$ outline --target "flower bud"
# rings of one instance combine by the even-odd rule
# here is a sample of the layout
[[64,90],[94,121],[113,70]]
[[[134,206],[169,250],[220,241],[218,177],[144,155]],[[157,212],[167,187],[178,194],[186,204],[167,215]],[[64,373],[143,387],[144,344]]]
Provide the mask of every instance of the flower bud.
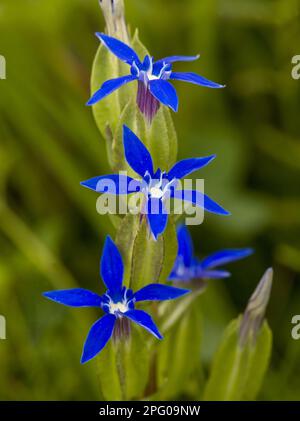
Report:
[[254,292],[250,298],[246,309],[244,313],[242,321],[240,326],[239,337],[239,344],[242,348],[250,339],[255,343],[258,334],[263,321],[266,309],[270,296],[271,289],[272,285],[273,275],[273,269],[269,268],[263,276]]
[[107,27],[107,31],[108,35],[115,37],[121,40],[126,43],[129,43],[129,38],[125,20],[124,5],[124,0],[99,0],[100,6],[102,10]]

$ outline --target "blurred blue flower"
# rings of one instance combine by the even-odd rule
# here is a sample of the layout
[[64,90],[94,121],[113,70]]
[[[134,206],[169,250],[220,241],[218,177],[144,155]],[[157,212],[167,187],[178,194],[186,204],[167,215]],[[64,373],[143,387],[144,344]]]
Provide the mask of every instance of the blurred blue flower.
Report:
[[167,224],[168,217],[168,213],[164,205],[165,200],[171,198],[189,202],[196,206],[203,208],[209,212],[221,215],[230,215],[227,211],[203,193],[199,191],[193,190],[177,189],[180,179],[205,166],[211,162],[215,157],[214,155],[206,157],[186,159],[178,162],[172,167],[168,173],[158,169],[154,172],[152,157],[146,147],[132,131],[124,125],[123,130],[123,139],[126,159],[131,168],[143,179],[137,180],[122,174],[116,174],[100,176],[81,182],[81,185],[100,193],[118,194],[116,195],[134,193],[139,191],[144,194],[145,200],[143,211],[147,216],[149,225],[152,233],[155,239],[164,232]]
[[106,81],[94,94],[86,105],[93,105],[122,86],[133,81],[138,81],[138,86],[137,103],[141,111],[147,118],[151,122],[159,108],[160,103],[169,107],[174,111],[178,111],[178,99],[176,90],[167,80],[178,80],[211,88],[222,88],[224,86],[211,81],[197,74],[193,73],[173,72],[172,67],[172,63],[179,61],[192,61],[198,59],[200,56],[171,56],[154,62],[152,57],[147,55],[141,62],[136,52],[130,47],[117,39],[101,33],[96,33],[97,37],[101,40],[105,47],[121,60],[129,65],[131,74]]
[[100,265],[101,276],[107,289],[106,293],[101,296],[88,290],[80,288],[65,290],[61,290],[46,292],[43,295],[47,298],[63,305],[74,307],[101,307],[106,314],[94,323],[88,334],[83,350],[81,362],[85,363],[94,357],[103,349],[117,327],[118,322],[125,318],[138,324],[147,330],[159,339],[163,339],[161,335],[149,314],[144,311],[135,309],[135,303],[145,301],[168,300],[175,299],[189,292],[188,290],[160,284],[150,284],[144,287],[135,293],[131,290],[123,286],[123,275],[124,269],[122,259],[118,249],[110,237],[108,236],[105,243]]
[[171,275],[169,276],[169,280],[176,281],[190,281],[194,279],[217,279],[229,277],[231,275],[228,271],[217,269],[219,266],[236,261],[251,255],[254,251],[250,248],[238,249],[226,249],[216,252],[201,260],[194,256],[193,245],[189,231],[185,225],[180,225],[177,229],[178,249],[178,253]]

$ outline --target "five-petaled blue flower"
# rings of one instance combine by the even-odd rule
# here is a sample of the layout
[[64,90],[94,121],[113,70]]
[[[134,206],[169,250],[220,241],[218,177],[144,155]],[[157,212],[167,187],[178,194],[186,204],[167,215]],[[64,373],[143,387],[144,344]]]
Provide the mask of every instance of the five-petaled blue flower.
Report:
[[171,275],[169,276],[169,280],[176,281],[190,281],[196,279],[217,279],[229,277],[230,273],[224,270],[216,269],[220,266],[246,257],[252,254],[253,252],[252,248],[222,250],[214,253],[200,261],[194,254],[192,240],[189,231],[185,225],[180,225],[177,230],[178,248],[178,253]]
[[168,214],[164,202],[170,198],[189,202],[196,206],[203,208],[209,212],[221,215],[229,215],[229,212],[224,209],[202,192],[194,190],[177,189],[181,179],[186,176],[210,163],[215,157],[214,155],[206,157],[186,159],[178,162],[167,172],[163,172],[160,168],[154,173],[152,157],[146,147],[132,131],[124,125],[123,140],[126,160],[130,166],[142,179],[140,180],[133,179],[123,174],[116,174],[100,176],[81,182],[81,185],[100,193],[118,194],[128,194],[141,191],[144,195],[143,213],[147,215],[149,225],[152,233],[155,239],[164,232],[167,224]]
[[122,259],[118,249],[110,237],[107,236],[100,265],[101,276],[107,288],[106,293],[101,296],[88,290],[79,288],[66,290],[51,291],[43,294],[47,298],[64,305],[74,307],[101,307],[106,314],[101,318],[97,320],[90,330],[84,345],[81,361],[83,364],[96,356],[106,345],[119,321],[125,318],[138,324],[147,330],[159,339],[163,339],[161,335],[149,314],[144,311],[135,309],[135,303],[145,301],[168,300],[175,299],[189,292],[189,290],[174,287],[160,284],[150,284],[135,292],[122,286],[124,269]]
[[126,84],[133,81],[138,81],[138,86],[137,103],[141,111],[147,118],[151,122],[159,108],[160,103],[165,105],[176,111],[178,110],[178,99],[176,90],[167,80],[178,80],[195,84],[211,88],[222,88],[224,86],[211,81],[197,74],[189,72],[173,72],[172,67],[172,63],[179,61],[192,61],[198,59],[200,56],[171,56],[154,62],[152,57],[147,55],[141,62],[136,52],[130,47],[119,40],[102,33],[96,33],[97,37],[101,40],[105,47],[121,60],[129,65],[131,74],[106,81],[87,103],[87,105],[93,105],[117,89]]

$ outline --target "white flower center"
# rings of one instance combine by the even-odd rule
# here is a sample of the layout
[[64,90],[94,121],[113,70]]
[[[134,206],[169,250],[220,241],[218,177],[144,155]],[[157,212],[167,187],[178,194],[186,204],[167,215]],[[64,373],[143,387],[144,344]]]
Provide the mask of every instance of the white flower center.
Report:
[[128,311],[129,310],[128,306],[126,302],[117,302],[119,303],[110,302],[109,307],[109,311],[111,314],[120,313],[124,313]]
[[152,70],[147,72],[147,77],[149,81],[156,80],[160,79],[160,75],[158,76],[157,76],[153,74],[152,75]]
[[150,189],[150,193],[151,197],[155,198],[160,199],[163,197],[164,193],[160,187],[153,187],[151,188]]

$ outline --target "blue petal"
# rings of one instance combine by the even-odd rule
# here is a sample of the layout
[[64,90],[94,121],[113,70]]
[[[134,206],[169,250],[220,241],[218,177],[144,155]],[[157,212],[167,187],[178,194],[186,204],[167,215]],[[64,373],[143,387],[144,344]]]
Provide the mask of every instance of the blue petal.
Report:
[[177,258],[175,263],[175,267],[176,265],[178,257],[181,264],[183,260],[183,262],[185,267],[189,267],[191,265],[192,261],[193,253],[194,255],[192,239],[188,229],[185,225],[181,224],[177,229],[178,251]]
[[109,36],[103,33],[96,33],[96,35],[103,43],[106,47],[108,49],[121,60],[131,65],[135,60],[136,64],[140,64],[140,61],[137,55],[133,49],[126,44],[115,38]]
[[43,293],[43,296],[51,300],[64,305],[74,307],[100,307],[102,302],[102,298],[97,294],[85,289],[79,288],[74,289],[62,290],[51,291]]
[[194,61],[198,59],[199,59],[200,55],[190,56],[182,56],[178,55],[180,56],[172,56],[166,57],[155,62],[155,64],[158,63],[172,63],[181,61],[182,62],[187,62]]
[[222,279],[230,277],[231,275],[228,271],[222,270],[204,270],[200,267],[197,269],[196,269],[194,278],[199,279]]
[[124,125],[123,128],[123,138],[125,154],[126,159],[128,163],[134,171],[142,177],[143,177],[148,170],[152,178],[153,174],[153,162],[151,156],[149,152],[145,146],[140,140],[128,127]]
[[93,105],[107,96],[122,86],[137,79],[137,77],[136,76],[128,75],[129,76],[125,76],[109,80],[103,83],[100,89],[94,93],[87,103],[87,105]]
[[140,301],[153,301],[160,300],[162,301],[175,299],[180,297],[190,292],[189,290],[178,288],[171,286],[159,284],[150,284],[135,293],[134,296],[137,302]]
[[178,97],[175,89],[168,81],[160,79],[156,79],[158,80],[151,80],[149,83],[149,87],[150,91],[155,98],[163,104],[170,107],[170,108],[176,112],[178,111]]
[[118,295],[122,288],[123,276],[124,268],[122,258],[120,252],[111,238],[107,235],[100,264],[100,270],[102,278],[109,291],[111,296]]
[[206,195],[198,191],[190,190],[175,190],[171,189],[171,194],[173,198],[190,202],[197,206],[204,208],[207,211],[215,214],[224,215],[230,215],[230,213],[223,208]]
[[147,201],[147,216],[150,228],[155,240],[157,240],[158,236],[163,233],[166,227],[168,219],[168,215],[166,210],[161,199],[152,198]]
[[187,159],[180,161],[173,166],[170,170],[168,174],[169,181],[175,178],[180,179],[209,164],[216,156],[217,155],[212,155],[207,157],[195,158]]
[[226,86],[211,81],[197,74],[193,73],[173,72],[171,73],[170,79],[174,80],[178,80],[187,82],[211,88],[223,88]]
[[234,249],[222,250],[212,254],[204,259],[201,263],[201,267],[204,269],[209,269],[213,268],[232,262],[242,259],[252,254],[253,250],[250,248],[246,248],[244,249]]
[[97,192],[101,193],[118,194],[116,195],[124,194],[128,194],[140,191],[142,186],[140,181],[127,176],[122,174],[113,174],[111,175],[107,175],[95,177],[80,183],[81,185],[90,189]]
[[107,314],[97,321],[93,325],[89,332],[83,348],[83,351],[81,359],[81,363],[85,363],[95,357],[105,346],[112,335],[116,318],[113,314]]
[[163,338],[149,314],[141,310],[130,310],[123,314],[129,319],[143,327],[155,336],[156,338],[161,339]]

